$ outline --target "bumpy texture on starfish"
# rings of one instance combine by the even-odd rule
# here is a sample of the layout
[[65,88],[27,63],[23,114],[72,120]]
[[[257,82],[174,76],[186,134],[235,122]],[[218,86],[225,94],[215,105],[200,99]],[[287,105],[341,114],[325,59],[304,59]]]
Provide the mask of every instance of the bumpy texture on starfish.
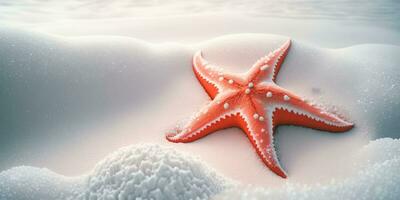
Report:
[[340,132],[350,130],[354,125],[305,101],[291,92],[275,84],[275,80],[281,65],[288,52],[291,43],[289,39],[279,48],[258,60],[247,73],[240,75],[224,72],[219,68],[208,63],[202,56],[200,51],[195,54],[193,58],[193,69],[197,78],[208,94],[211,97],[212,101],[196,114],[194,118],[190,121],[182,128],[171,133],[167,134],[166,138],[172,142],[191,142],[218,130],[235,126],[241,128],[247,135],[263,163],[275,173],[285,179],[287,176],[278,161],[273,142],[273,129],[279,125],[297,125],[332,132]]

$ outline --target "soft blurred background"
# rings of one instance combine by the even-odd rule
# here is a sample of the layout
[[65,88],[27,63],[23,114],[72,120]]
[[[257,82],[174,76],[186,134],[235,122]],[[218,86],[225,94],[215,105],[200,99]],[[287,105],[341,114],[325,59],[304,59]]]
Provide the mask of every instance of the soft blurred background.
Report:
[[[20,26],[55,34],[68,36],[97,35],[112,35],[129,36],[154,42],[169,42],[173,41],[189,43],[199,41],[220,35],[245,32],[266,33],[288,35],[323,46],[340,47],[363,43],[399,43],[400,0],[343,0],[333,1],[311,0],[258,0],[244,1],[234,0],[230,1],[218,0],[189,1],[181,0],[118,0],[114,1],[100,0],[74,0],[68,1],[46,0],[2,0],[0,4],[0,23]],[[342,41],[334,41],[330,38],[340,37]],[[202,34],[191,34],[197,32]]]
[[3,20],[12,21],[20,23],[40,23],[59,22],[62,20],[79,20],[102,19],[136,17],[146,17],[175,16],[180,15],[231,12],[235,12],[244,13],[253,16],[295,18],[309,18],[341,20],[393,21],[399,17],[399,2],[395,0],[356,0],[352,1],[342,0],[332,1],[310,0],[271,0],[267,1],[259,0],[244,1],[236,0],[227,1],[219,0],[188,1],[182,0],[119,0],[115,1],[97,0],[73,0],[67,1],[45,0],[3,0],[1,3],[1,17]]

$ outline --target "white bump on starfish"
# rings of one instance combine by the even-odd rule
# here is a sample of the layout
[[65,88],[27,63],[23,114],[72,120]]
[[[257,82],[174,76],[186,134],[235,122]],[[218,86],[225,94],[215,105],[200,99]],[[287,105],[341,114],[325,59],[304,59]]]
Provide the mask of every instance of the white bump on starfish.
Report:
[[231,79],[227,82],[230,84],[233,84],[234,81]]
[[226,103],[223,105],[224,109],[228,109],[229,108],[229,104],[227,103]]
[[260,67],[261,72],[262,71],[266,70],[268,66],[266,65],[264,65]]
[[271,93],[270,91],[266,93],[266,97],[268,98],[272,97],[272,91]]
[[248,87],[245,91],[245,94],[249,94],[250,93],[250,89]]
[[219,76],[219,81],[223,81],[224,79],[225,78],[221,76],[220,78]]
[[257,119],[259,119],[259,121],[264,121],[264,117],[261,116]]
[[262,127],[261,132],[264,133],[265,131],[264,127],[263,129]]
[[259,117],[259,116],[256,112],[253,116],[254,119],[258,119]]
[[283,99],[286,101],[290,100],[290,97],[288,95],[284,95]]
[[254,85],[251,81],[248,85],[249,88],[253,88],[254,86]]

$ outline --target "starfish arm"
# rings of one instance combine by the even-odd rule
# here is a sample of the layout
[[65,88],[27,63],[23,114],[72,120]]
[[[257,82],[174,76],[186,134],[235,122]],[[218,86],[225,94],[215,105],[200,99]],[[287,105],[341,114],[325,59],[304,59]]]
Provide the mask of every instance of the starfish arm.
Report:
[[234,116],[238,113],[238,109],[235,106],[235,94],[233,91],[232,93],[219,95],[216,98],[194,115],[194,117],[186,124],[182,128],[178,128],[171,133],[168,133],[166,136],[167,140],[178,143],[180,142],[185,143],[194,141],[207,135],[218,130],[230,127],[235,126],[235,121]]
[[249,80],[247,81],[251,81],[255,83],[262,81],[271,81],[275,82],[276,77],[285,58],[288,53],[289,49],[291,45],[291,41],[289,38],[282,46],[265,56],[259,59],[252,67],[248,72],[249,76]]
[[321,108],[311,104],[300,97],[286,90],[275,85],[266,89],[273,94],[271,98],[275,103],[269,107],[272,110],[273,114],[274,125],[295,125],[307,127],[315,129],[333,132],[341,132],[349,130],[355,125],[344,120],[332,113],[330,113]]
[[286,178],[287,176],[285,172],[280,165],[278,160],[273,141],[273,126],[271,118],[264,110],[261,105],[256,102],[252,102],[253,106],[246,106],[240,113],[240,118],[239,123],[240,127],[244,130],[249,139],[251,143],[254,147],[258,155],[265,165],[276,174],[282,178]]
[[208,63],[203,57],[201,51],[198,51],[193,57],[193,69],[197,78],[212,100],[225,88],[230,88],[235,85],[239,83],[244,82],[240,78],[232,74],[228,74],[224,73],[222,69],[214,65]]

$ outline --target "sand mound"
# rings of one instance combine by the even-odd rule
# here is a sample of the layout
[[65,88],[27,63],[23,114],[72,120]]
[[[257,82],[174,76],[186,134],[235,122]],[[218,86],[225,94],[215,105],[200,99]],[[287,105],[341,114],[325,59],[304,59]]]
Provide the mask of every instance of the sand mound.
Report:
[[87,187],[86,196],[90,199],[133,199],[137,198],[146,199],[178,199],[208,199],[210,196],[219,192],[224,188],[224,180],[212,170],[206,167],[198,160],[178,152],[170,148],[161,147],[156,145],[140,145],[122,148],[99,163],[87,180]]
[[47,169],[42,169],[31,167],[16,167],[0,173],[0,199],[10,199],[19,200],[30,199],[34,200],[39,199],[134,199],[152,199],[156,200],[165,199],[177,200],[196,199],[208,199],[212,196],[222,191],[228,184],[223,178],[207,167],[202,162],[195,158],[176,151],[171,148],[163,147],[156,145],[138,145],[123,148],[113,153],[97,164],[95,168],[89,175],[76,178],[70,178],[59,175]]

